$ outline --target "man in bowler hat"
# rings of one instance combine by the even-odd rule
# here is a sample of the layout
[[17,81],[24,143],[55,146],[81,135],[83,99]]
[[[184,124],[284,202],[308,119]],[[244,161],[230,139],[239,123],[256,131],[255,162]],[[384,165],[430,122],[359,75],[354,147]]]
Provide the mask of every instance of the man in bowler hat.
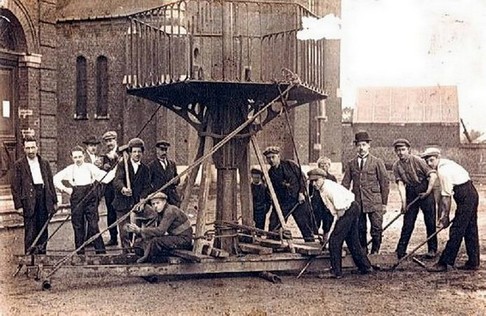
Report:
[[368,254],[367,237],[367,222],[369,218],[371,228],[370,231],[372,243],[371,254],[377,254],[380,249],[382,238],[383,215],[385,214],[388,201],[389,191],[389,181],[386,169],[383,160],[370,154],[370,145],[371,139],[367,131],[358,131],[355,135],[354,143],[357,150],[357,156],[347,162],[345,166],[345,170],[342,185],[349,189],[352,182],[352,191],[360,208],[359,230],[360,244]]

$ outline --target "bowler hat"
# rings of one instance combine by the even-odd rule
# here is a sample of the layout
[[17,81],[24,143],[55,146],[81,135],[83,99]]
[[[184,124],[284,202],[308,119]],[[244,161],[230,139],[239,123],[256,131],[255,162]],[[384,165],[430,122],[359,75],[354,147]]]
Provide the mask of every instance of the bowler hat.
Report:
[[420,155],[422,158],[427,159],[429,157],[433,156],[438,157],[440,154],[441,153],[439,149],[438,148],[430,147],[429,147]]
[[267,147],[263,152],[263,155],[268,156],[266,155],[275,154],[279,154],[280,152],[280,148],[276,146],[271,146]]
[[158,142],[157,140],[156,147],[161,148],[167,148],[171,146],[169,142],[165,140],[159,140]]
[[396,147],[404,147],[402,146],[410,147],[411,145],[409,141],[407,139],[403,138],[398,138],[400,139],[396,139],[393,143],[393,145],[396,149]]
[[117,138],[117,133],[114,131],[107,131],[107,132],[103,134],[102,139],[105,140]]
[[138,138],[134,138],[130,140],[129,139],[128,146],[130,148],[138,147],[140,148],[144,148],[144,141],[142,139]]
[[356,143],[365,141],[366,142],[370,142],[372,140],[369,135],[367,131],[359,131],[355,134],[355,138],[354,142]]
[[154,194],[148,199],[151,201],[155,199],[160,199],[165,200],[167,199],[167,195],[165,193],[161,192],[158,192]]
[[91,136],[87,138],[87,139],[83,141],[83,144],[88,145],[96,145],[100,144],[100,141],[95,137],[97,136],[92,135]]
[[323,170],[319,168],[315,168],[307,172],[308,178],[308,179],[312,181],[312,180],[316,180],[319,178],[325,178],[326,176],[326,172]]

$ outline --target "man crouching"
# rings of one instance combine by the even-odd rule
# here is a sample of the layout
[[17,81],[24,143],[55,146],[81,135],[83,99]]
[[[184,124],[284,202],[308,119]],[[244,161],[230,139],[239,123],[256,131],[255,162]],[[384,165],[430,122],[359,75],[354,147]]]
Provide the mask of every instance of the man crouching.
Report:
[[135,243],[135,248],[143,248],[143,256],[137,260],[137,263],[150,262],[157,256],[166,255],[169,250],[176,249],[192,249],[192,237],[193,231],[187,216],[183,211],[176,207],[167,203],[167,195],[161,192],[154,194],[144,206],[137,211],[132,219],[132,223],[127,224],[126,231],[134,233],[142,237]]
[[341,185],[326,179],[326,172],[321,169],[317,168],[311,170],[307,173],[309,180],[321,197],[323,202],[333,216],[337,218],[329,239],[329,247],[332,275],[333,278],[342,278],[342,248],[345,240],[351,254],[354,262],[361,274],[373,273],[373,269],[369,260],[364,250],[360,244],[358,234],[360,210],[359,206],[354,200],[354,194]]

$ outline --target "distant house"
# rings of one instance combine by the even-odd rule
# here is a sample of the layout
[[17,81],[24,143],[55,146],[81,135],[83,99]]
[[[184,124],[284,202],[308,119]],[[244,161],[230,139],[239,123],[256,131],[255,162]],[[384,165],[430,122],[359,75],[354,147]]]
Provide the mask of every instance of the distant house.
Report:
[[395,138],[408,138],[412,144],[413,149],[417,152],[430,145],[437,146],[443,148],[456,147],[460,145],[460,125],[457,86],[431,86],[429,87],[374,87],[362,88],[358,90],[356,106],[354,110],[352,122],[345,125],[343,129],[343,162],[355,155],[352,143],[355,132],[359,130],[367,130],[373,140],[372,145],[375,152],[379,152],[390,164],[395,158],[391,147]]

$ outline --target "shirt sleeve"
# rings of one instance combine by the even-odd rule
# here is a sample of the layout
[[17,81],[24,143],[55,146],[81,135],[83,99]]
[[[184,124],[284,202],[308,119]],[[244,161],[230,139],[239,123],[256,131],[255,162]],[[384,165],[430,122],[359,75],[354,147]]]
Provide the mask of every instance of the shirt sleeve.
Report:
[[90,171],[96,181],[101,181],[104,183],[109,183],[105,181],[105,178],[106,172],[102,170],[93,164],[90,163],[89,165]]
[[[438,174],[441,187],[441,195],[444,196],[452,196],[453,194],[453,186],[452,179],[444,169],[441,169]],[[443,167],[441,168],[445,168],[447,167]]]
[[161,219],[160,224],[156,227],[146,227],[141,229],[141,233],[144,239],[147,238],[164,236],[167,232],[168,229],[173,222],[175,218],[175,213],[170,211],[171,210],[167,209]]
[[67,176],[69,171],[71,167],[71,165],[56,173],[53,177],[53,181],[55,188],[56,188],[61,191],[65,191],[66,188],[62,182],[63,180],[67,180]]
[[419,167],[428,178],[431,173],[436,173],[436,171],[428,166],[425,160],[418,158],[416,161]]

